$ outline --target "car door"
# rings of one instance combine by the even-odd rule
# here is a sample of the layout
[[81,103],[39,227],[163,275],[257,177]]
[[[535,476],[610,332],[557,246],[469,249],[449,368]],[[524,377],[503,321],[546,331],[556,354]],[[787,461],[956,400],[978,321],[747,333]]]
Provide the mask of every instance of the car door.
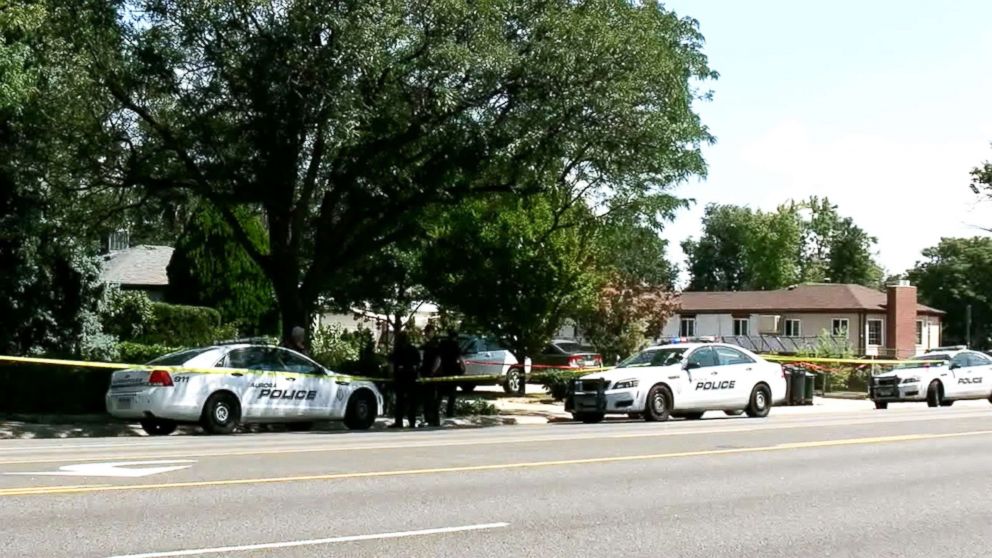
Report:
[[321,366],[300,354],[284,348],[278,348],[278,352],[282,370],[296,374],[283,374],[289,395],[283,394],[286,402],[282,411],[284,418],[309,418],[316,419],[329,417],[331,407],[336,397],[339,386],[334,379]]
[[958,354],[952,361],[953,370],[955,378],[956,390],[955,397],[966,398],[977,398],[983,395],[985,391],[983,385],[986,368],[983,359],[976,353],[967,352]]
[[500,375],[502,368],[504,355],[496,353],[490,350],[490,347],[486,339],[478,336],[471,336],[461,339],[461,345],[465,361],[466,375]]
[[971,354],[973,359],[972,377],[973,381],[972,385],[975,389],[975,398],[988,398],[992,393],[992,358],[982,353],[975,352]]
[[719,407],[718,389],[720,372],[716,353],[712,347],[704,346],[693,350],[686,359],[687,389],[681,398],[676,397],[675,405],[676,409],[701,409]]
[[[243,418],[254,419],[274,418],[279,415],[278,407],[281,402],[273,396],[279,388],[277,375],[269,371],[270,367],[266,362],[266,353],[259,347],[234,348],[223,358],[219,367],[236,369],[230,375],[241,388],[236,392],[241,402]],[[247,370],[255,372],[244,372],[240,370]]]
[[717,345],[714,349],[717,355],[719,373],[717,377],[720,383],[715,398],[718,404],[728,406],[733,408],[747,405],[750,398],[752,388],[756,381],[757,363],[749,356],[735,348]]

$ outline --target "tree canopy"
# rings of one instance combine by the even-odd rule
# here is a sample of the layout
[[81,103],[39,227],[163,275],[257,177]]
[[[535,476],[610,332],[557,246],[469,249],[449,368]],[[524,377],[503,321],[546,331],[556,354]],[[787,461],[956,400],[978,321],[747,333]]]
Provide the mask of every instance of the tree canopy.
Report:
[[683,241],[683,249],[687,255],[691,290],[766,290],[782,288],[799,282],[852,283],[878,287],[884,274],[873,258],[873,247],[876,241],[848,217],[840,216],[835,205],[825,198],[814,197],[800,202],[790,201],[769,212],[733,205],[710,205],[706,209],[700,238]]
[[[614,198],[634,197],[704,170],[699,146],[711,138],[692,109],[699,81],[714,77],[701,51],[702,38],[693,20],[682,18],[657,3],[616,0],[534,2],[519,0],[417,2],[386,0],[363,2],[237,2],[150,0],[111,4],[95,1],[64,3],[52,31],[70,40],[94,94],[83,99],[98,130],[72,154],[86,166],[90,192],[121,191],[136,204],[182,192],[213,205],[273,286],[286,329],[307,324],[320,295],[366,256],[419,233],[418,224],[430,210],[493,193],[535,194],[562,183],[587,185],[594,191],[608,189]],[[257,246],[237,215],[239,207],[265,216],[268,246]],[[113,147],[92,157],[95,144]]]
[[943,338],[945,344],[966,342],[966,306],[972,306],[972,345],[981,348],[992,347],[992,276],[992,238],[985,237],[967,238],[943,238],[938,245],[922,250],[923,259],[911,270],[907,272],[907,278],[917,287],[921,303],[945,311]]

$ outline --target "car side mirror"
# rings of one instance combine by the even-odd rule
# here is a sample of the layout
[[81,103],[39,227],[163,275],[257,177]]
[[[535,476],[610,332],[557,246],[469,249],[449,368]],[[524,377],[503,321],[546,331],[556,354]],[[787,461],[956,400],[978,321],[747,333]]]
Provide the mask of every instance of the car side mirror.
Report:
[[688,371],[701,368],[701,364],[697,362],[687,362],[684,368]]
[[960,368],[960,365],[955,363],[951,363],[949,367],[949,370],[954,370]]

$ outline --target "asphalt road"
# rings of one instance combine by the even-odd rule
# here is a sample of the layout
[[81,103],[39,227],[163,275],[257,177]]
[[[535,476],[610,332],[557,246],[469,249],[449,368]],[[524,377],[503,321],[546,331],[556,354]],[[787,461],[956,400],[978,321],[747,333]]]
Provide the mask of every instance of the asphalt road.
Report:
[[932,556],[987,557],[992,553],[992,405],[985,403],[934,409],[914,405],[886,411],[771,416],[767,419],[723,418],[655,424],[632,422],[361,433],[256,434],[225,437],[191,436],[118,440],[96,439],[0,442],[0,557],[168,557],[177,556],[326,557],[330,556],[483,557],[622,555],[652,557]]

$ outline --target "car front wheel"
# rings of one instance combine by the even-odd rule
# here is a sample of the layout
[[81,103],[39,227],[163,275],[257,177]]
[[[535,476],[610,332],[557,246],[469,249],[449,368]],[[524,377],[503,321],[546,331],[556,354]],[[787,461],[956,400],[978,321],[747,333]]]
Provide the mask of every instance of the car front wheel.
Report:
[[506,379],[503,385],[504,392],[508,394],[516,394],[520,392],[520,389],[523,382],[523,376],[521,370],[512,367],[507,373]]
[[598,423],[603,421],[605,417],[605,413],[577,413],[572,415],[575,419],[580,421],[586,424],[591,424]]
[[883,410],[887,409],[888,405],[888,402],[884,401],[876,401],[878,400],[874,401],[875,408],[878,410]]
[[934,408],[935,407],[939,407],[941,402],[943,399],[943,390],[942,385],[938,380],[934,380],[929,385],[927,393],[927,401],[928,407]]
[[206,432],[213,434],[230,434],[235,430],[240,418],[240,407],[238,401],[231,393],[215,393],[208,398],[201,417],[201,424]]
[[656,385],[648,392],[644,415],[645,420],[651,422],[657,421],[660,422],[668,420],[673,404],[673,397],[669,388],[662,385]]

